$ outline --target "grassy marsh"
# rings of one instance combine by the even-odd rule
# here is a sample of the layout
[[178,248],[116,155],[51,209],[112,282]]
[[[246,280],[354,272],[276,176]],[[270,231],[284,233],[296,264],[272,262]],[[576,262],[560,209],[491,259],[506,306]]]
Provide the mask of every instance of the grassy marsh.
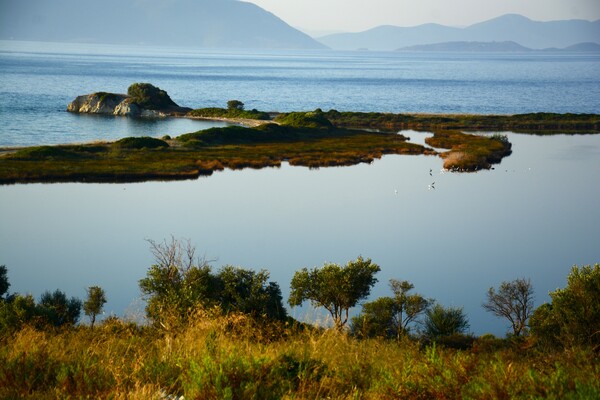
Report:
[[600,132],[600,116],[595,114],[561,114],[541,113],[506,116],[490,115],[425,115],[339,112],[332,110],[325,113],[321,111],[278,114],[270,124],[268,114],[256,110],[222,109],[196,109],[189,113],[191,117],[237,119],[256,122],[251,129],[234,126],[210,129],[163,140],[148,138],[126,138],[113,143],[98,143],[82,145],[32,147],[23,149],[0,149],[0,184],[36,182],[124,182],[137,181],[191,179],[227,168],[231,169],[277,167],[286,161],[293,165],[315,168],[368,163],[387,154],[438,154],[434,149],[407,142],[405,137],[396,133],[400,129],[413,129],[434,131],[434,135],[425,142],[432,147],[447,149],[439,154],[444,160],[444,167],[456,171],[473,171],[490,167],[511,153],[511,144],[501,135],[482,136],[463,133],[458,130],[504,130],[529,131],[537,134],[586,132],[595,133]]
[[201,311],[193,323],[171,332],[160,331],[111,318],[92,329],[82,326],[64,330],[41,331],[25,327],[0,341],[0,398],[92,398],[145,399],[181,395],[188,399],[311,399],[320,398],[343,399],[424,399],[595,398],[600,392],[600,363],[593,352],[576,348],[560,351],[541,351],[533,342],[483,337],[475,340],[473,347],[467,350],[457,350],[410,340],[395,341],[379,339],[359,340],[333,330],[299,329],[291,325],[265,325],[239,314],[221,316]]

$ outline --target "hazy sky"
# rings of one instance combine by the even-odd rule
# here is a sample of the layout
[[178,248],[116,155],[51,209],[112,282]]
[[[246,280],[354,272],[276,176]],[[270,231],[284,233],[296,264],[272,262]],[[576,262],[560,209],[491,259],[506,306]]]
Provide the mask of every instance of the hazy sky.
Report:
[[600,0],[244,0],[253,3],[273,13],[294,27],[315,31],[361,31],[380,25],[412,26],[430,22],[454,26],[465,26],[508,13],[517,13],[539,21],[566,19],[580,19],[595,20],[600,19]]

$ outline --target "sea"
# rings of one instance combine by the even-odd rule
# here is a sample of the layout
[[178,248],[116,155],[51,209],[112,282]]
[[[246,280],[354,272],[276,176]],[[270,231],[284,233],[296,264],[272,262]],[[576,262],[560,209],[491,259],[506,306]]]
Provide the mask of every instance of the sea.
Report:
[[[268,270],[287,298],[291,278],[296,270],[332,262],[343,264],[361,254],[379,264],[382,269],[369,299],[390,294],[388,279],[410,280],[416,291],[447,306],[464,307],[473,333],[504,335],[508,324],[481,309],[488,288],[518,278],[532,279],[537,306],[549,300],[548,292],[565,285],[571,266],[600,262],[597,228],[600,224],[598,173],[600,169],[600,135],[557,135],[549,137],[504,132],[513,145],[513,154],[490,170],[473,173],[446,173],[438,156],[385,156],[371,164],[314,170],[285,164],[280,168],[221,172],[192,181],[127,184],[36,184],[0,186],[0,264],[8,267],[11,292],[30,293],[38,299],[43,291],[59,289],[84,299],[86,286],[101,285],[109,297],[104,314],[142,320],[144,313],[138,283],[153,262],[147,240],[189,239],[216,269],[226,264]],[[267,111],[295,111],[324,110],[382,112],[504,114],[539,112],[600,113],[600,56],[592,54],[542,53],[513,54],[302,51],[254,51],[0,41],[0,148],[113,140],[128,136],[173,136],[226,123],[172,118],[150,120],[66,113],[67,104],[79,95],[100,91],[124,93],[133,82],[149,82],[168,92],[178,105],[194,108],[225,107],[229,99],[241,100],[246,108]],[[311,322],[326,320],[326,315],[307,306],[288,310],[293,317]],[[431,133],[410,131],[401,133],[420,143]]]

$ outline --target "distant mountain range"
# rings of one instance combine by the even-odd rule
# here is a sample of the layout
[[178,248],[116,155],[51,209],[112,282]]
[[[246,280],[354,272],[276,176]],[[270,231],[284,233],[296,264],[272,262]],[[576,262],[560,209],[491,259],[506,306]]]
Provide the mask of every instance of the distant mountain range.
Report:
[[251,3],[234,0],[109,0],[97,1],[63,0],[0,0],[0,39],[92,43],[161,45],[225,48],[320,49],[326,47],[309,36],[290,26],[274,15]]
[[558,48],[534,49],[525,47],[513,41],[494,42],[458,41],[456,42],[446,42],[423,45],[418,45],[405,47],[398,49],[398,51],[415,52],[500,52],[517,53],[540,52],[568,52],[591,53],[600,53],[600,44],[590,42],[580,43],[560,49]]
[[381,26],[363,32],[331,34],[317,39],[322,43],[332,49],[347,50],[365,49],[374,50],[395,50],[403,47],[449,42],[514,42],[531,49],[563,48],[581,43],[600,41],[600,21],[570,20],[543,22],[533,21],[521,15],[509,14],[463,28],[452,27],[436,24],[426,24],[413,27]]

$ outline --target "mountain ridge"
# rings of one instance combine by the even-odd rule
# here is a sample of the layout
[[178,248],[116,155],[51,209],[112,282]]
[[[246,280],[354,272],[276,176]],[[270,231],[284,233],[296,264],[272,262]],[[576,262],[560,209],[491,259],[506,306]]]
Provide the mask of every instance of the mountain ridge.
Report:
[[101,2],[84,2],[76,0],[27,0],[6,0],[0,4],[0,39],[89,43],[163,45],[174,45],[188,47],[278,49],[323,49],[327,47],[309,36],[292,27],[276,16],[252,3],[234,0],[129,0],[124,2],[119,0],[105,0]]
[[451,41],[421,45],[408,46],[397,49],[397,51],[406,52],[485,52],[516,53],[563,52],[594,53],[600,53],[600,44],[593,42],[585,42],[579,43],[563,48],[556,48],[534,49],[523,46],[518,43],[511,41],[498,42],[460,41]]
[[500,42],[513,41],[531,49],[562,48],[584,42],[596,42],[600,36],[600,20],[592,21],[578,19],[551,21],[534,21],[524,16],[517,14],[506,14],[501,16],[460,28],[430,23],[409,27],[403,27],[384,25],[360,32],[336,34],[316,38],[322,43],[335,50],[354,50],[358,48],[387,51],[409,46],[458,41]]

